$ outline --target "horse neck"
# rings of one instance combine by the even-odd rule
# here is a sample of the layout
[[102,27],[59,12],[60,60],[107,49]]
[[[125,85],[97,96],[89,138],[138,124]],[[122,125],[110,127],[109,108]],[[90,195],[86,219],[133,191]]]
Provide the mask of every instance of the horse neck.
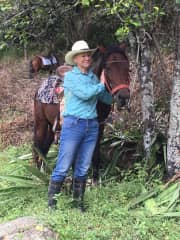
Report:
[[98,76],[99,79],[104,66],[104,54],[100,53],[99,53],[98,57],[97,55],[95,59],[93,59],[92,67],[92,71]]

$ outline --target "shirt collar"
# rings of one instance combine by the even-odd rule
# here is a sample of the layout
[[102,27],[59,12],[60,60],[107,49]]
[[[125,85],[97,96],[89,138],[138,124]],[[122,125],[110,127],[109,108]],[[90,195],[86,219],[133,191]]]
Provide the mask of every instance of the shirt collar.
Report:
[[[72,72],[79,74],[83,74],[77,66],[74,66],[72,70]],[[92,70],[90,68],[87,74],[88,75],[91,77],[93,74]]]

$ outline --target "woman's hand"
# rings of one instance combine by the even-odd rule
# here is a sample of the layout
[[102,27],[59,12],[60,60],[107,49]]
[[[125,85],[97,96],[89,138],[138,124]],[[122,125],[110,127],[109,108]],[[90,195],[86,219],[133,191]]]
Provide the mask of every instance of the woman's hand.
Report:
[[100,77],[100,82],[105,85],[105,80],[106,82],[105,77],[104,70],[103,70]]

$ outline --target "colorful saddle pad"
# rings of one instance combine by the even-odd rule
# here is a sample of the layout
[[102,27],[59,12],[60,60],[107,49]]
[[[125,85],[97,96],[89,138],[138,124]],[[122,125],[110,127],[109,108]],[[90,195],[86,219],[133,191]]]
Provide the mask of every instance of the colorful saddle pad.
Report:
[[[37,100],[38,100],[43,103],[50,104],[56,104],[60,102],[59,97],[60,93],[64,91],[63,90],[62,84],[63,86],[63,80],[59,77],[55,75],[56,76],[51,76],[45,80],[43,82],[38,90],[37,96]],[[56,91],[56,88],[58,88],[58,91]],[[60,91],[59,93],[59,88],[60,90],[61,92]]]

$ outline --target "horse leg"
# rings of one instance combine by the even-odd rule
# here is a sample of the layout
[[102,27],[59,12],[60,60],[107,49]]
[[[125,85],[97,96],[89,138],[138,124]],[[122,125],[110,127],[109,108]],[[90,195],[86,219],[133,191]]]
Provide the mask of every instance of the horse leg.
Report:
[[37,80],[37,78],[38,70],[36,66],[33,66],[32,60],[31,62],[30,60],[29,71],[29,78],[32,79]]
[[34,105],[34,127],[33,146],[33,155],[34,161],[37,167],[40,169],[42,164],[42,159],[39,155],[38,150],[43,157],[45,157],[46,152],[44,150],[44,142],[46,137],[46,133],[48,129],[48,123],[47,119],[46,119],[43,111],[43,107],[41,103],[35,100]]
[[[36,130],[36,135],[34,143],[34,149],[35,147],[34,156],[34,160],[36,164],[39,169],[43,169],[43,171],[46,171],[46,161],[43,161],[47,154],[52,143],[54,138],[54,134],[50,128],[49,128],[48,124],[46,124],[37,131]],[[40,155],[41,153],[42,157]]]
[[34,70],[33,76],[34,80],[38,80],[38,75],[39,69],[36,67]]
[[32,63],[32,59],[29,63],[29,78],[32,79],[34,78],[34,71]]
[[48,152],[52,143],[53,143],[54,139],[54,132],[52,131],[52,127],[53,126],[49,125],[47,131],[46,130],[46,135],[43,146],[43,152],[45,156],[46,156],[46,155]]
[[40,155],[41,153],[43,157],[45,157],[44,146],[43,148],[44,143],[44,140],[46,136],[46,132],[48,128],[48,126],[46,122],[40,122],[40,124],[35,123],[34,129],[33,146],[33,156],[36,166],[40,169],[42,165],[42,157],[41,159]]
[[104,123],[108,116],[111,110],[111,105],[108,105],[99,101],[98,100],[97,107],[98,116],[99,126],[99,134],[98,138],[94,152],[92,160],[92,169],[93,173],[92,176],[92,180],[93,184],[97,185],[99,180],[99,176],[100,162],[100,141],[103,135],[105,123]]
[[92,181],[93,185],[97,185],[99,181],[99,177],[100,161],[100,141],[103,135],[104,129],[104,124],[100,124],[99,127],[99,134],[95,149],[93,154],[92,163]]
[[52,128],[52,130],[54,134],[54,141],[53,139],[54,144],[56,144],[57,145],[59,140],[61,128],[60,121],[60,113],[58,109],[58,113],[55,118]]
[[96,145],[93,156],[92,161],[92,183],[93,185],[97,185],[99,181],[99,170],[100,166],[99,168],[100,164],[100,141],[98,138]]

